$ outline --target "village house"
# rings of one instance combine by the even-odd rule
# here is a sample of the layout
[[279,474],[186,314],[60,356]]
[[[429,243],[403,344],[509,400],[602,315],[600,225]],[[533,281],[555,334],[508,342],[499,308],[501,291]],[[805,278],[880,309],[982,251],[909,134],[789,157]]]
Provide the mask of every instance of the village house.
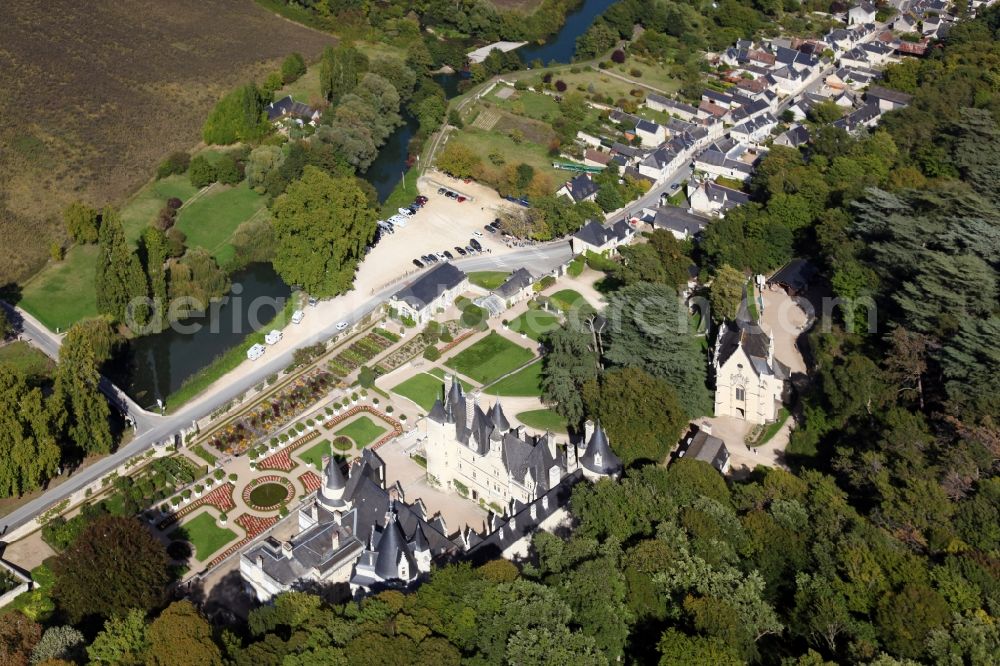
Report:
[[770,112],[763,115],[749,119],[739,125],[730,129],[730,137],[739,142],[750,144],[759,144],[764,142],[770,135],[772,130],[777,126],[778,121]]
[[595,199],[599,188],[589,173],[583,173],[578,175],[565,183],[557,192],[557,195],[564,196],[577,203],[584,201],[591,201]]
[[306,104],[296,101],[290,96],[287,96],[277,101],[270,103],[266,109],[267,113],[268,121],[273,123],[285,119],[291,119],[300,125],[307,123],[315,125],[321,117],[320,111],[313,109]]
[[730,455],[723,440],[712,435],[711,425],[707,422],[700,425],[694,434],[685,440],[686,447],[679,453],[683,457],[698,460],[708,464],[724,475],[730,470]]
[[776,138],[773,143],[776,145],[793,148],[797,148],[808,143],[810,137],[808,129],[804,126],[800,124],[795,124]]
[[595,220],[590,221],[570,237],[570,243],[574,255],[592,252],[599,254],[614,254],[619,246],[630,242],[636,231],[627,220],[623,219],[611,225],[605,225]]
[[606,167],[611,162],[612,156],[608,153],[593,149],[587,149],[584,153],[584,165],[591,166]]
[[742,192],[719,185],[710,180],[699,182],[693,181],[688,184],[687,192],[692,212],[704,215],[722,217],[731,209],[750,202],[749,196]]
[[854,25],[874,23],[876,18],[877,8],[874,4],[864,1],[851,7],[848,11],[848,25]]
[[703,231],[708,222],[705,218],[692,214],[685,209],[672,206],[661,206],[654,209],[645,208],[640,219],[655,229],[662,229],[670,232],[679,240],[687,240],[695,237]]
[[653,93],[648,93],[644,103],[646,107],[654,111],[666,113],[681,119],[689,121],[697,117],[697,108],[687,104]]
[[635,129],[635,133],[640,139],[642,146],[649,148],[654,148],[663,143],[666,139],[666,128],[656,123],[641,118],[636,124]]
[[535,278],[527,269],[522,267],[513,272],[502,285],[492,291],[491,294],[502,300],[506,308],[510,308],[517,303],[525,299],[530,297],[533,292],[533,286],[535,282]]
[[886,112],[907,107],[912,101],[913,96],[909,94],[879,86],[871,86],[866,93],[866,102],[876,104],[880,112]]
[[456,297],[468,288],[469,283],[466,274],[448,261],[435,266],[416,280],[391,296],[389,300],[389,307],[398,319],[411,319],[418,325],[422,325],[434,317],[438,310],[442,310],[450,306]]

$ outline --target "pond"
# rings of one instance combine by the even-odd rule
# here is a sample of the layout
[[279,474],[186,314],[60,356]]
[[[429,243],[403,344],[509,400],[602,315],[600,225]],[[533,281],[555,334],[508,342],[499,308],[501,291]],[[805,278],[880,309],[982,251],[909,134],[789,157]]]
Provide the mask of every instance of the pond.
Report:
[[269,264],[254,264],[231,275],[233,290],[214,307],[210,307],[202,316],[180,321],[178,325],[158,333],[134,339],[109,371],[115,382],[141,406],[148,408],[155,407],[157,398],[163,399],[176,390],[189,378],[217,357],[241,342],[258,321],[261,325],[271,320],[291,294],[291,290]]

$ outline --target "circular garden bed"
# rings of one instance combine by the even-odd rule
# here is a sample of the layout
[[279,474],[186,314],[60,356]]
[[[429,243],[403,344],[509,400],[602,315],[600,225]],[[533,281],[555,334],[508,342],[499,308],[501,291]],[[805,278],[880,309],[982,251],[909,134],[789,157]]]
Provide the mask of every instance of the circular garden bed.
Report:
[[294,488],[290,482],[282,477],[269,476],[256,479],[244,488],[242,495],[244,502],[253,509],[263,511],[273,510],[288,502],[293,498],[295,493]]
[[348,451],[354,448],[354,443],[349,437],[343,436],[338,436],[333,440],[332,445],[336,449],[340,451]]

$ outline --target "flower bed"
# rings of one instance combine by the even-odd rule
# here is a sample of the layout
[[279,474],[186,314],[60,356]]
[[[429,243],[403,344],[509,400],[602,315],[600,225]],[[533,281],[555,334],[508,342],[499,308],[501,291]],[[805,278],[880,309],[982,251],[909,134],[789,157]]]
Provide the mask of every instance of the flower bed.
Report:
[[[242,492],[242,499],[247,506],[256,510],[263,511],[271,511],[276,509],[283,504],[287,504],[295,495],[293,484],[283,477],[275,475],[266,475],[253,480],[245,486]],[[265,505],[253,500],[254,491],[268,484],[284,487],[285,492],[285,496]]]
[[290,471],[298,465],[291,459],[291,453],[300,447],[318,437],[320,433],[317,429],[307,433],[294,441],[283,449],[263,459],[257,463],[258,470],[271,470]]
[[313,492],[319,489],[322,484],[322,479],[316,474],[310,471],[308,471],[297,477],[302,484],[306,494]]
[[210,569],[219,564],[246,545],[255,538],[277,523],[279,517],[275,516],[263,517],[245,513],[237,518],[235,522],[243,528],[246,534],[245,538],[239,541],[228,548],[209,562],[208,567]]
[[158,523],[157,528],[162,530],[177,522],[182,518],[200,507],[208,505],[213,506],[223,513],[230,511],[236,507],[232,495],[235,488],[232,483],[227,482],[203,496],[193,501],[177,511],[171,513]]
[[439,353],[443,355],[455,347],[462,342],[476,334],[479,331],[473,330],[468,330],[456,337],[439,350]]
[[301,378],[235,423],[213,436],[209,442],[211,446],[227,454],[242,454],[248,449],[255,438],[254,432],[272,432],[319,399],[333,388],[337,379],[328,372],[317,370]]

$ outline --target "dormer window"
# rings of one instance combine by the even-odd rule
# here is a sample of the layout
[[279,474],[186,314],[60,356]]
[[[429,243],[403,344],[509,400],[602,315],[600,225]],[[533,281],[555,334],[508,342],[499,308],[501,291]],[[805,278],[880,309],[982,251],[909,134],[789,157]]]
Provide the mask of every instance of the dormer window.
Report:
[[602,458],[600,453],[599,452],[595,452],[594,459],[594,464],[596,467],[600,467],[602,463]]

